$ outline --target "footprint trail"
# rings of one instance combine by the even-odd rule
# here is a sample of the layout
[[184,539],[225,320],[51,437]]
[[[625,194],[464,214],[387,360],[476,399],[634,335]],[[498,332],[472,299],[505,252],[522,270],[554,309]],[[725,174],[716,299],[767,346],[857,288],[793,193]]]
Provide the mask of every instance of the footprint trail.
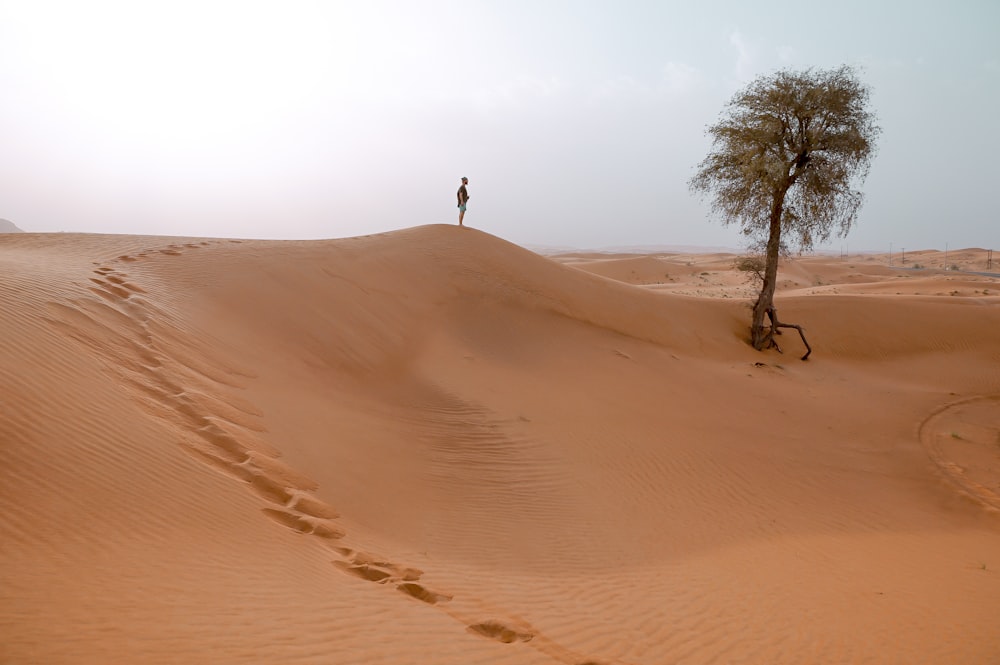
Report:
[[[260,410],[232,393],[253,374],[220,365],[208,352],[179,354],[170,345],[171,339],[185,339],[181,330],[170,330],[170,315],[147,300],[149,289],[138,285],[126,268],[160,256],[173,257],[223,241],[205,242],[151,248],[105,262],[94,269],[86,288],[90,295],[72,302],[75,308],[50,302],[51,323],[72,331],[74,339],[105,355],[111,366],[116,366],[124,381],[135,390],[136,398],[155,415],[180,423],[189,435],[179,442],[180,447],[198,461],[236,481],[266,504],[261,510],[262,516],[301,536],[315,539],[333,553],[332,567],[341,573],[399,593],[401,597],[437,609],[463,625],[469,633],[503,644],[535,649],[556,661],[572,665],[610,665],[610,661],[597,661],[549,640],[527,622],[492,610],[478,599],[458,597],[423,583],[424,571],[370,553],[350,542],[349,536],[337,522],[340,512],[314,494],[318,487],[314,480],[279,461],[280,451],[257,435],[266,431]],[[109,350],[108,339],[120,342]]]

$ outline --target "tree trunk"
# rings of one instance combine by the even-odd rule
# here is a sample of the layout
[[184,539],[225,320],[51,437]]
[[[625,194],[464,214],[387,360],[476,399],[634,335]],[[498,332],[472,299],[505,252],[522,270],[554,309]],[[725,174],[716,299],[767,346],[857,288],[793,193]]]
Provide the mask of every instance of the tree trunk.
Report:
[[768,312],[773,306],[773,296],[775,291],[780,247],[781,221],[784,197],[788,187],[787,186],[776,192],[770,218],[769,238],[767,242],[765,268],[762,289],[754,306],[751,330],[751,341],[754,348],[760,350],[767,348],[772,340],[773,331],[772,327],[765,328],[764,321]]

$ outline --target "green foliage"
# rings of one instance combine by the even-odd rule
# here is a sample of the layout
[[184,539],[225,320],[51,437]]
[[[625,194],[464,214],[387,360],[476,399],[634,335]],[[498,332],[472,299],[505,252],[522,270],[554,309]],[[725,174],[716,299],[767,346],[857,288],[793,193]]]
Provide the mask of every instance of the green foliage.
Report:
[[869,89],[857,79],[854,68],[845,66],[830,70],[782,71],[759,78],[737,93],[724,109],[721,119],[707,130],[714,144],[689,184],[693,192],[712,197],[712,208],[725,224],[739,224],[744,234],[753,238],[768,238],[772,215],[780,216],[781,231],[803,250],[828,239],[834,231],[844,235],[853,224],[864,196],[859,188],[867,176],[880,130],[869,107]]
[[754,281],[762,281],[765,268],[765,261],[763,256],[757,255],[746,255],[737,258],[734,262],[734,266],[737,270],[746,274],[749,280]]

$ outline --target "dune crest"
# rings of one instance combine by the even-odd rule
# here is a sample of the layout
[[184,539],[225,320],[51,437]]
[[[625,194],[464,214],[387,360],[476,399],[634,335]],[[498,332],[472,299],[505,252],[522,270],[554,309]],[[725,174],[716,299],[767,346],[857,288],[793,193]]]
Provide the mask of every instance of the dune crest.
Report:
[[[95,662],[378,662],[497,663],[838,662],[991,663],[1000,658],[993,608],[1000,593],[1000,467],[996,445],[1000,440],[1000,279],[951,270],[896,271],[875,257],[801,259],[785,265],[777,301],[785,318],[806,326],[815,354],[804,364],[790,335],[785,355],[753,352],[746,343],[746,285],[727,255],[543,257],[476,230],[437,225],[344,240],[293,242],[23,233],[0,238],[0,440],[4,441],[0,522],[0,662]],[[978,253],[952,254],[974,268]]]

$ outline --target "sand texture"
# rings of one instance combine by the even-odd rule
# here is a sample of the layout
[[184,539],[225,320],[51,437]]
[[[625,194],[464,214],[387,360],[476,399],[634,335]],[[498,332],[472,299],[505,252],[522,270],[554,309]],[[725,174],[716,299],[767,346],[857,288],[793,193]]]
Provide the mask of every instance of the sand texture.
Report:
[[746,343],[751,290],[729,255],[567,255],[543,257],[477,230],[437,225],[344,240],[287,242],[28,233],[0,237],[0,663],[268,663],[605,664],[1000,663],[1000,280],[983,273],[983,250],[951,251],[946,272],[941,253],[907,253],[907,271],[889,267],[886,256],[816,257],[785,260],[776,302],[783,320],[804,325],[814,352],[807,363],[794,333],[781,336],[783,352],[756,353]]

